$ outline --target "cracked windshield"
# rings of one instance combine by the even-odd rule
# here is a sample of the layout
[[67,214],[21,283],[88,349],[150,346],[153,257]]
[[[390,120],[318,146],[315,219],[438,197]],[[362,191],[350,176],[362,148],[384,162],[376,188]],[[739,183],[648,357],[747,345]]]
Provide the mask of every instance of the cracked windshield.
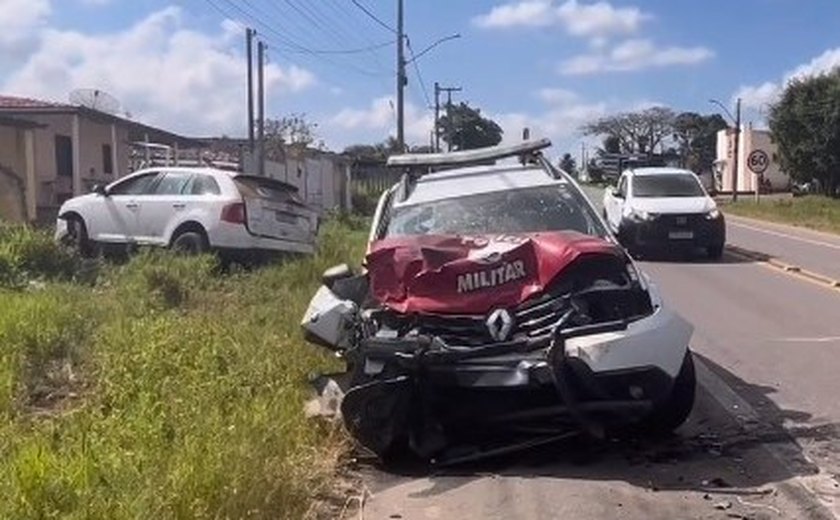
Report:
[[0,0],[0,519],[721,519],[840,519],[840,72],[837,2],[604,0]]

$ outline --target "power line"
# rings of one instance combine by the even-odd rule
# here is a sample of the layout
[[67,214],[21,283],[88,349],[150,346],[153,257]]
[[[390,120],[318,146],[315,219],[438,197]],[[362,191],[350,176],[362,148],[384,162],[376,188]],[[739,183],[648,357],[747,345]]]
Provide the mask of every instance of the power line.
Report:
[[[338,67],[344,68],[366,76],[375,77],[383,77],[391,74],[379,73],[364,69],[348,63],[339,63],[328,56],[335,54],[351,54],[359,52],[366,52],[370,49],[328,50],[311,49],[293,40],[279,32],[261,18],[246,10],[232,0],[218,0],[233,9],[247,21],[262,27],[270,36],[263,34],[258,35],[261,39],[286,51],[311,56]],[[225,17],[233,19],[243,29],[247,24],[239,17],[220,7],[215,0],[205,0],[208,4]],[[247,5],[252,5],[249,1],[245,0]],[[261,9],[257,11],[265,14]]]
[[413,65],[417,75],[418,81],[421,87],[422,92],[425,100],[425,106],[428,108],[432,106],[432,104],[424,81],[409,38],[406,36],[406,45],[408,50],[412,57],[411,61]]
[[363,12],[370,18],[382,27],[396,35],[398,31],[388,24],[383,21],[357,0],[350,0],[354,5]]

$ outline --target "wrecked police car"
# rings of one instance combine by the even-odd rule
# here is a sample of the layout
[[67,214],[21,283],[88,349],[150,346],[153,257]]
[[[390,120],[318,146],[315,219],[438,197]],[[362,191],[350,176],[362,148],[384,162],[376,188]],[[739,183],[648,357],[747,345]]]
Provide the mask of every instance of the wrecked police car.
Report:
[[[688,344],[693,328],[663,304],[654,286],[620,247],[572,178],[549,163],[540,152],[551,144],[543,140],[471,151],[391,157],[388,166],[404,169],[402,181],[382,195],[374,218],[363,273],[355,275],[346,265],[328,270],[302,321],[307,340],[334,350],[346,361],[347,373],[332,377],[341,391],[340,413],[348,430],[360,443],[383,459],[407,453],[440,464],[450,464],[555,442],[578,434],[599,437],[629,426],[655,432],[669,432],[686,420],[694,403],[695,375]],[[494,162],[516,156],[520,162]]]

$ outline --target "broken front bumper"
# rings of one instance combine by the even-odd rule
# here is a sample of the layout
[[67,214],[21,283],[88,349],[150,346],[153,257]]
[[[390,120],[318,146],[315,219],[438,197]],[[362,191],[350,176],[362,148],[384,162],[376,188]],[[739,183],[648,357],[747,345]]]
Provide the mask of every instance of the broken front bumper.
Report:
[[355,385],[349,389],[341,406],[347,429],[364,445],[382,456],[404,440],[421,457],[432,457],[455,439],[481,444],[491,434],[540,439],[581,430],[600,438],[611,425],[637,422],[649,414],[657,405],[667,399],[687,353],[692,327],[671,311],[659,306],[652,315],[628,323],[613,322],[562,330],[559,326],[547,336],[481,346],[459,347],[442,344],[438,339],[420,336],[393,339],[371,338],[364,340],[357,352]]

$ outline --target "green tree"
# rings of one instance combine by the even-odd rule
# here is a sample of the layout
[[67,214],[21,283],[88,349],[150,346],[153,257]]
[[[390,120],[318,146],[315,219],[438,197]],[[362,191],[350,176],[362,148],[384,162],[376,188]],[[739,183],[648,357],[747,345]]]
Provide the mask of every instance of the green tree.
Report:
[[836,69],[831,73],[811,78],[795,79],[788,84],[779,102],[770,109],[769,127],[778,146],[778,158],[781,166],[794,180],[801,181],[817,180],[824,194],[837,197],[840,186],[840,69]]
[[727,123],[719,114],[703,115],[691,112],[685,112],[676,116],[674,123],[674,130],[673,137],[677,145],[677,150],[685,167],[699,173],[711,171],[717,152],[717,132],[728,127]]
[[566,172],[572,175],[577,175],[577,166],[575,160],[570,153],[565,153],[560,160],[559,167]]
[[483,117],[479,109],[471,107],[466,103],[461,103],[456,105],[452,105],[438,121],[438,127],[443,139],[454,150],[465,150],[497,145],[501,142],[503,134],[501,127],[491,119]]
[[597,151],[601,154],[616,154],[621,153],[621,141],[617,136],[613,135],[608,135],[603,138],[602,147]]
[[314,145],[317,137],[316,132],[317,124],[308,120],[305,114],[294,113],[277,119],[267,118],[265,122],[265,141],[266,157],[271,160],[284,161],[286,147],[292,146],[304,148]]
[[389,156],[399,152],[399,148],[396,140],[393,136],[389,136],[385,141],[374,144],[359,144],[347,146],[344,150],[344,154],[351,156],[357,159],[376,160],[384,161]]
[[603,117],[587,124],[582,127],[583,135],[609,137],[618,141],[620,153],[654,153],[673,132],[675,114],[670,108],[658,106],[635,112],[627,112]]

